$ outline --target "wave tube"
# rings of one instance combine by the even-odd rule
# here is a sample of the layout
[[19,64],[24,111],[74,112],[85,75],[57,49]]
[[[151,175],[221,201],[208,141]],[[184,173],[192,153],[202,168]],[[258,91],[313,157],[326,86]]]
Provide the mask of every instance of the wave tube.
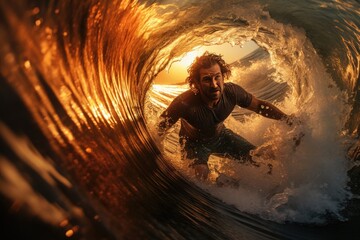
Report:
[[[0,23],[1,123],[0,186],[2,215],[6,220],[5,232],[15,238],[32,236],[40,238],[133,239],[234,239],[325,238],[336,234],[328,227],[333,220],[339,228],[356,231],[356,216],[349,215],[349,201],[353,210],[357,206],[348,187],[348,171],[358,156],[358,119],[359,34],[358,3],[350,1],[346,3],[313,1],[299,3],[287,2],[217,1],[15,1],[0,3],[1,19]],[[297,153],[289,156],[287,141],[295,132],[249,114],[239,113],[229,120],[236,130],[259,145],[285,146],[276,150],[279,156],[277,173],[268,186],[266,178],[248,179],[240,190],[219,189],[211,185],[194,182],[177,162],[176,154],[165,151],[153,132],[153,123],[171,98],[164,99],[153,97],[155,77],[175,60],[197,47],[229,43],[235,46],[254,41],[266,53],[264,58],[251,57],[246,66],[243,61],[234,67],[233,81],[246,86],[250,91],[274,102],[288,112],[297,114],[305,120],[306,138]],[[277,181],[282,186],[268,206],[259,190],[268,191]],[[224,171],[240,168],[236,174],[248,171],[226,162],[220,166]],[[150,96],[159,103],[149,114]],[[309,225],[318,224],[315,231],[296,223]],[[252,82],[267,77],[265,82]],[[345,156],[350,152],[353,162]],[[287,8],[277,7],[286,2]]]

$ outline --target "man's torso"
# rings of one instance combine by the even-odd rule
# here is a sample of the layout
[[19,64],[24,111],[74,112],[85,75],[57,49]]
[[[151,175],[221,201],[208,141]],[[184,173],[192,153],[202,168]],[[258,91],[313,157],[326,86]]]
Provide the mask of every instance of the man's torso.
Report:
[[175,99],[168,109],[169,113],[177,114],[177,117],[181,118],[181,122],[180,137],[183,137],[194,140],[206,140],[218,136],[224,127],[224,121],[231,113],[236,105],[246,107],[250,105],[252,96],[239,86],[231,83],[225,83],[224,91],[217,105],[212,108],[208,107],[202,100],[199,94],[195,95],[191,90],[184,92]]

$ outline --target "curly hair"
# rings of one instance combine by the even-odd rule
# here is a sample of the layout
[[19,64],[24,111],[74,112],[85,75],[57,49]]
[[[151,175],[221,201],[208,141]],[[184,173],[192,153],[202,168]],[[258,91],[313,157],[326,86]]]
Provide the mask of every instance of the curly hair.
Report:
[[201,56],[197,57],[188,69],[188,73],[189,75],[186,79],[186,83],[187,81],[190,87],[190,88],[194,88],[196,82],[199,82],[200,78],[200,69],[203,68],[209,68],[215,64],[217,64],[220,66],[221,72],[224,77],[229,78],[231,74],[230,66],[222,59],[222,55],[218,55],[207,51]]

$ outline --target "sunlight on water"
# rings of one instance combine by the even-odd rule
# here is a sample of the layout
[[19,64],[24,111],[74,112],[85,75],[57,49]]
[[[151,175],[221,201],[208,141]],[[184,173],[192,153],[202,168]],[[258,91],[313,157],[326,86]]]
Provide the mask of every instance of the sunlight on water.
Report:
[[[92,235],[91,231],[80,238],[108,239],[117,238],[229,239],[247,238],[249,230],[251,239],[274,237],[273,233],[285,229],[284,237],[293,236],[287,231],[288,223],[314,224],[346,220],[342,213],[351,197],[348,185],[348,169],[358,163],[349,162],[348,155],[358,156],[360,110],[359,80],[360,64],[359,2],[355,1],[290,1],[266,0],[204,1],[186,0],[148,1],[144,0],[34,1],[14,0],[1,2],[0,40],[1,114],[0,133],[1,141],[0,166],[1,196],[14,212],[8,214],[18,226],[24,212],[32,216],[26,223],[32,227],[42,228],[42,224],[60,228],[61,237],[73,238],[85,233],[83,226],[110,233],[111,237]],[[253,94],[271,102],[289,114],[296,114],[303,123],[290,128],[282,123],[260,117],[238,107],[224,124],[259,147],[253,154],[261,166],[256,168],[221,158],[211,157],[209,164],[212,172],[209,181],[197,182],[187,162],[181,160],[178,139],[179,123],[174,126],[164,138],[157,137],[156,127],[161,113],[175,97],[189,88],[183,80],[165,79],[170,85],[157,84],[156,78],[183,57],[182,67],[186,68],[199,50],[212,47],[211,52],[223,53],[220,46],[229,45],[238,50],[250,43],[257,48],[246,56],[232,58],[233,75],[229,81],[239,84]],[[231,186],[219,185],[214,180],[222,174],[230,177]],[[272,229],[266,220],[282,224]],[[306,239],[299,230],[294,236]],[[8,213],[7,205],[0,209]],[[249,220],[248,213],[257,220]],[[74,219],[82,224],[73,224]],[[41,224],[31,222],[38,219]]]

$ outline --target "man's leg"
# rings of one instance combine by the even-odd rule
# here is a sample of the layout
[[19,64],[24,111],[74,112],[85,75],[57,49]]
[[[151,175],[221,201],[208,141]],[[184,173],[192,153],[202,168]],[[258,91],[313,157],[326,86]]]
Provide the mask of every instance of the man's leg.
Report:
[[209,148],[208,148],[201,143],[191,141],[187,141],[183,144],[182,153],[182,158],[188,160],[192,160],[188,167],[192,167],[195,171],[195,176],[199,178],[200,179],[206,179],[209,173],[209,168],[207,164],[208,160],[209,157],[211,153]]
[[221,154],[229,155],[230,157],[240,161],[244,163],[250,163],[256,166],[258,166],[254,160],[253,162],[251,155],[250,156],[250,151],[256,148],[256,146],[252,144],[244,138],[235,133],[231,130],[229,129],[225,129],[222,133],[218,143],[217,152]]

